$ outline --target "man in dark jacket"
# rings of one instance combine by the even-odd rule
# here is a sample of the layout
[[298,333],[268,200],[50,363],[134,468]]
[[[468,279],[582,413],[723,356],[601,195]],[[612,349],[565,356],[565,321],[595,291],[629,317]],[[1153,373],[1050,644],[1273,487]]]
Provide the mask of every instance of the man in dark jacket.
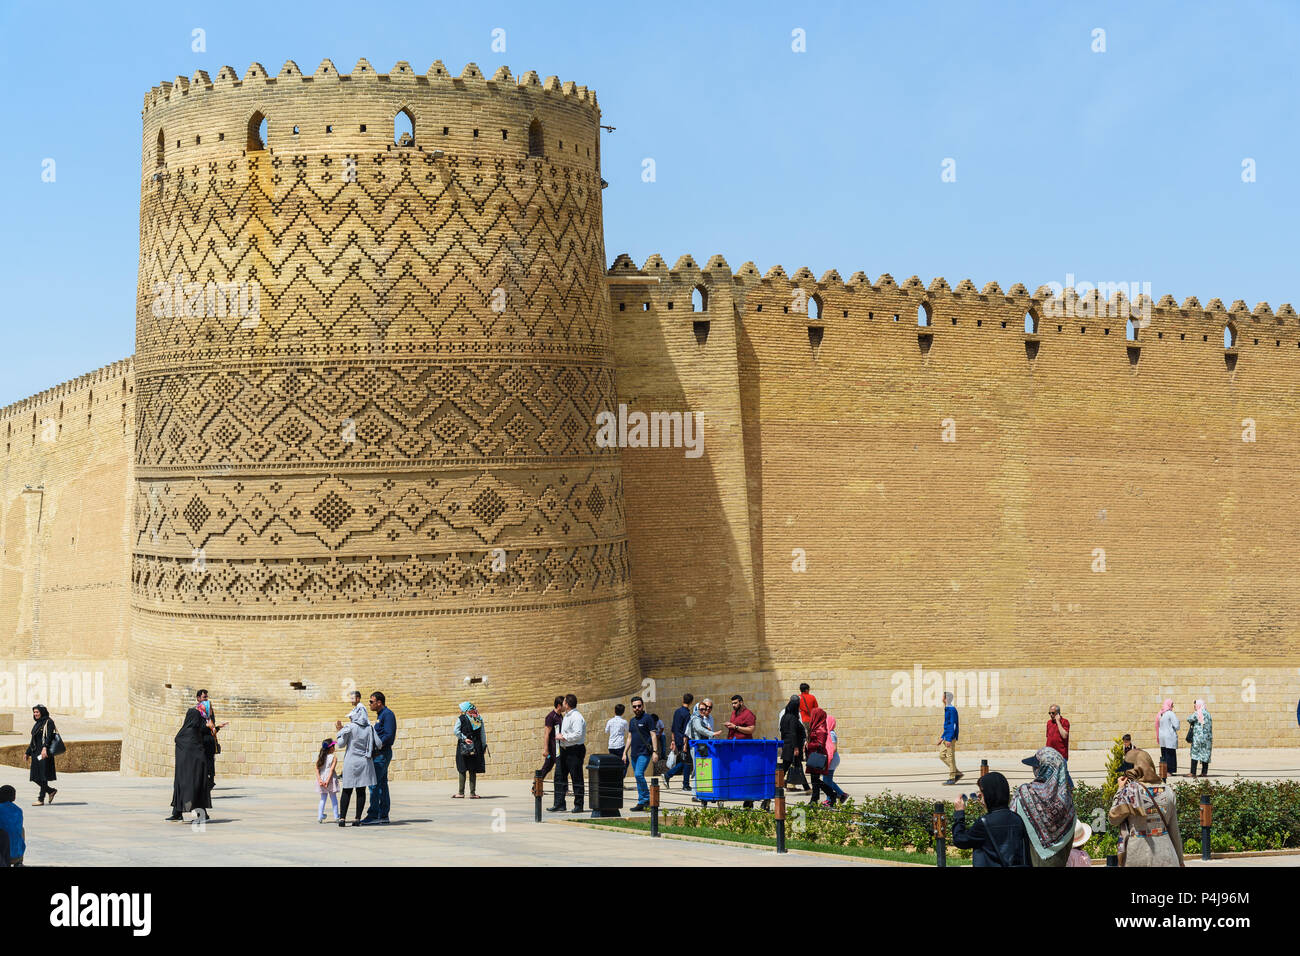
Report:
[[665,787],[674,774],[681,773],[683,778],[682,789],[689,791],[692,771],[692,764],[685,737],[685,732],[691,716],[691,705],[694,699],[692,694],[687,693],[682,696],[682,704],[674,713],[671,724],[669,750],[676,753],[675,765],[667,770],[664,775]]
[[968,829],[965,823],[965,802],[962,796],[957,796],[952,834],[954,846],[973,849],[973,866],[978,867],[1030,867],[1030,845],[1023,821],[1019,815],[1009,809],[1010,789],[1006,778],[999,772],[991,772],[979,778],[980,799],[987,812]]

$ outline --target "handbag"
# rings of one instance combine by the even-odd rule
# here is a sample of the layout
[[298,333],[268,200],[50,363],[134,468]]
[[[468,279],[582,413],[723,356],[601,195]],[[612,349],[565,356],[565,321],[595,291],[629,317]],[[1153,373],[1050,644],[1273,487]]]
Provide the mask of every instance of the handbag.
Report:
[[808,770],[819,773],[825,771],[828,763],[828,759],[826,753],[814,752],[807,755],[805,763]]
[[1193,726],[1189,721],[1188,729],[1185,738],[1186,742],[1190,744],[1193,742]]
[[66,752],[67,747],[57,729],[52,735],[50,742],[47,748],[48,754],[52,757],[61,755]]

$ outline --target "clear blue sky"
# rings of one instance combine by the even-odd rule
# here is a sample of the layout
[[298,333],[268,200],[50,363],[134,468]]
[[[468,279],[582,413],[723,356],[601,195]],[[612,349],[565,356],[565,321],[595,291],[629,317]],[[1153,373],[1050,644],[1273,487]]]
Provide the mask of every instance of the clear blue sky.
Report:
[[[422,72],[438,58],[456,73],[471,60],[489,75],[504,62],[517,76],[530,69],[596,88],[606,122],[618,128],[604,140],[605,228],[608,255],[725,256],[734,268],[750,258],[759,265],[895,275],[1036,286],[1073,274],[1081,280],[1151,282],[1153,294],[1300,304],[1296,233],[1300,188],[1297,111],[1300,3],[819,3],[653,4],[355,3],[69,4],[6,0],[0,8],[0,130],[0,186],[4,345],[0,352],[0,403],[7,403],[132,353],[138,244],[140,107],[145,90],[176,75],[260,62],[273,74],[291,57],[308,73],[326,56],[346,71],[363,55],[382,71],[404,58]],[[205,29],[207,52],[191,51],[191,30]],[[41,182],[43,158],[56,160],[56,182]],[[493,53],[491,30],[506,30],[506,53]],[[956,183],[940,181],[944,159],[956,160]],[[1244,158],[1255,159],[1257,182],[1242,183]],[[656,161],[657,182],[640,178],[645,157]],[[790,49],[795,28],[806,31],[806,53]],[[1106,53],[1093,53],[1095,28],[1105,29]]]

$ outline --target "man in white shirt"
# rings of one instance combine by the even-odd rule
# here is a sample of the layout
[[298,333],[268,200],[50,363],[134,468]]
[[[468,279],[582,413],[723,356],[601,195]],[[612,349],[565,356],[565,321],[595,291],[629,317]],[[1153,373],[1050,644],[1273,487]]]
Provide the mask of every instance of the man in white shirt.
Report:
[[[605,728],[608,738],[608,745],[609,753],[622,758],[626,749],[629,726],[628,720],[624,716],[626,707],[620,703],[615,705],[615,716],[606,723]],[[626,777],[626,765],[623,772]]]
[[565,811],[569,777],[573,779],[574,801],[573,813],[584,812],[584,786],[583,775],[586,752],[586,730],[585,717],[577,710],[578,700],[575,694],[569,693],[565,698],[562,722],[556,737],[559,748],[559,753],[555,787],[555,803],[548,812],[560,812]]

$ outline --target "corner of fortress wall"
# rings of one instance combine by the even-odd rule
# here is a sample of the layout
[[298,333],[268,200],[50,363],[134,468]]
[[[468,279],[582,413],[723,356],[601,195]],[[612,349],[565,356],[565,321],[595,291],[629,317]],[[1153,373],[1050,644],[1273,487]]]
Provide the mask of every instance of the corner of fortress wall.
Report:
[[621,254],[608,271],[622,402],[706,412],[706,455],[695,462],[656,448],[624,451],[641,658],[661,688],[730,695],[750,672],[756,694],[774,683],[788,693],[805,678],[840,717],[850,747],[923,749],[933,743],[935,714],[921,704],[895,705],[894,689],[917,668],[959,678],[1000,676],[1000,708],[963,728],[973,746],[1039,746],[1048,696],[1083,719],[1083,739],[1107,746],[1113,734],[1144,727],[1160,696],[1204,697],[1223,712],[1237,745],[1291,740],[1298,687],[1300,617],[1287,595],[1300,503],[1290,474],[1300,423],[1300,323],[1292,306],[1159,297],[1013,284],[880,279],[743,264],[652,256],[640,267]]

